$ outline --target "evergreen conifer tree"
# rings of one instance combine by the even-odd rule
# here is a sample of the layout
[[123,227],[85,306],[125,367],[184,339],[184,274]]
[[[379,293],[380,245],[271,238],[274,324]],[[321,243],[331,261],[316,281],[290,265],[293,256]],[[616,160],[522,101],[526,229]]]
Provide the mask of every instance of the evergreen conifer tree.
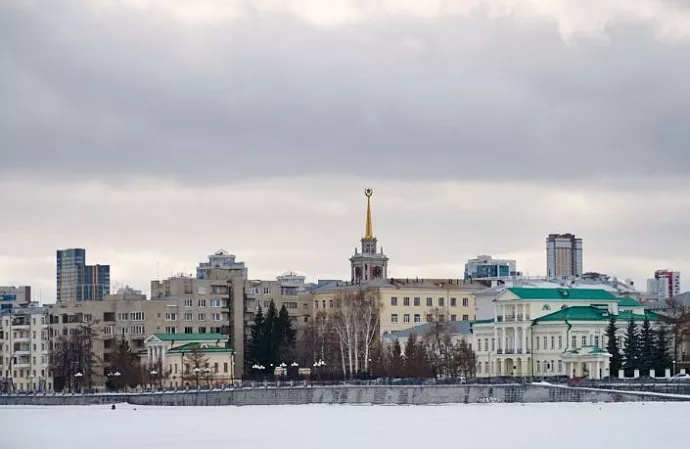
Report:
[[655,335],[651,327],[648,317],[646,315],[645,317],[640,335],[640,359],[639,364],[642,376],[648,376],[651,369],[654,369],[654,354],[656,342]]
[[669,339],[664,326],[661,326],[656,333],[654,352],[654,363],[653,367],[656,371],[656,375],[659,376],[664,375],[666,369],[671,367],[672,362],[671,362],[669,354]]
[[403,358],[404,365],[405,377],[409,377],[413,378],[419,376],[418,349],[416,334],[412,333],[408,336],[405,346],[404,353],[404,360]]
[[635,369],[639,369],[640,365],[640,358],[641,354],[640,347],[640,337],[636,326],[632,317],[631,317],[626,330],[626,338],[623,349],[624,363],[624,367],[626,370],[626,376],[631,376]]
[[280,340],[280,336],[275,334],[280,334],[280,330],[277,326],[278,314],[274,301],[272,299],[265,315],[265,320],[263,326],[262,336],[261,340],[262,352],[265,356],[267,370],[270,364],[274,364],[277,362],[278,354],[278,343]]
[[404,367],[402,355],[402,349],[399,340],[396,338],[389,352],[389,373],[390,377],[399,378],[403,376],[403,371]]
[[256,364],[265,364],[267,361],[263,352],[263,334],[265,323],[263,312],[261,307],[259,306],[255,315],[253,324],[251,329],[251,333],[247,348],[246,364],[249,368]]
[[617,328],[616,323],[616,316],[612,314],[608,325],[605,332],[607,339],[607,351],[611,354],[610,361],[610,375],[613,377],[618,375],[618,373],[622,366],[622,359],[616,335]]
[[274,334],[273,336],[276,349],[276,361],[279,363],[283,362],[289,364],[293,355],[296,336],[295,330],[293,329],[290,317],[285,305],[282,305],[277,317],[274,329]]

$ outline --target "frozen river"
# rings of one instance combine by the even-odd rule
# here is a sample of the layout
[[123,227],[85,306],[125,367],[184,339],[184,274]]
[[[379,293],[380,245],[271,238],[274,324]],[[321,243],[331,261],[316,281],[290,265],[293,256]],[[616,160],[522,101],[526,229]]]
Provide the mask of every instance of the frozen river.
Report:
[[465,447],[484,449],[515,447],[573,449],[678,447],[686,441],[690,403],[555,404],[478,404],[443,406],[331,406],[327,405],[175,408],[120,405],[113,411],[109,406],[61,407],[0,407],[0,447],[10,449],[198,449],[232,448],[247,449],[256,447],[288,449],[325,448],[329,449]]

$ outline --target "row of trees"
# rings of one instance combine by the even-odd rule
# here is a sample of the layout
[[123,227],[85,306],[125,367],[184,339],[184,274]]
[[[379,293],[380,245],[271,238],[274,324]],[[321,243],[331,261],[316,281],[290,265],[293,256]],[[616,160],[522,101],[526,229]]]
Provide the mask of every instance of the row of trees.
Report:
[[666,369],[671,367],[672,362],[669,353],[670,339],[667,333],[666,327],[662,325],[658,330],[654,331],[647,317],[645,319],[640,330],[632,318],[628,323],[622,352],[616,335],[617,330],[616,317],[612,315],[606,330],[607,344],[607,351],[611,354],[610,363],[610,371],[612,376],[616,376],[620,369],[626,370],[626,376],[630,376],[637,369],[644,375],[648,375],[653,368],[657,373],[662,372]]
[[441,347],[434,345],[433,339],[427,335],[420,337],[413,333],[408,337],[403,350],[397,339],[384,352],[383,363],[377,367],[375,374],[380,377],[407,378],[414,378],[418,379],[443,377],[444,378],[470,378],[475,377],[476,357],[470,346],[463,339],[455,342],[447,335]]
[[261,307],[258,308],[251,330],[251,335],[246,347],[246,356],[245,360],[246,372],[252,372],[252,366],[259,365],[266,367],[273,365],[277,366],[281,363],[289,363],[296,355],[295,350],[296,334],[289,315],[284,305],[278,311],[272,299],[265,315]]
[[323,308],[318,310],[313,321],[301,337],[297,358],[307,364],[313,361],[327,361],[327,366],[320,365],[314,366],[318,374],[336,378],[399,377],[425,378],[438,377],[472,377],[475,373],[476,358],[470,346],[465,341],[455,341],[452,337],[452,323],[442,320],[443,310],[431,309],[428,314],[432,323],[423,334],[409,336],[403,348],[397,340],[385,347],[379,337],[381,304],[378,293],[371,290],[360,290],[338,294],[328,311]]

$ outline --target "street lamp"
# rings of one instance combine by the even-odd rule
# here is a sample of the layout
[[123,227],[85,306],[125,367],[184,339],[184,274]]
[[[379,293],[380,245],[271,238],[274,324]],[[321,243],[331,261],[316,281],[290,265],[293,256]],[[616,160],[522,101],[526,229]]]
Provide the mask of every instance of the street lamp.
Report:
[[83,376],[84,375],[80,372],[78,372],[73,376],[75,377],[76,387],[78,394],[80,391],[80,384],[79,386],[80,381]]
[[320,359],[313,364],[313,365],[317,372],[317,380],[321,381],[320,380],[320,368],[326,366],[326,362],[321,359]]
[[197,391],[199,388],[199,372],[201,371],[199,367],[195,367],[192,371],[194,372],[196,379],[196,385]]
[[672,361],[673,367],[672,376],[675,376],[676,374],[676,360],[674,360]]
[[278,366],[282,369],[280,370],[281,376],[281,380],[284,380],[286,372],[287,366],[288,365],[283,362]]
[[155,369],[150,371],[151,379],[151,388],[153,389],[154,387],[156,376],[158,373]]
[[252,369],[257,370],[258,374],[259,372],[259,377],[263,377],[263,370],[266,368],[262,365],[258,364],[254,364],[252,367]]

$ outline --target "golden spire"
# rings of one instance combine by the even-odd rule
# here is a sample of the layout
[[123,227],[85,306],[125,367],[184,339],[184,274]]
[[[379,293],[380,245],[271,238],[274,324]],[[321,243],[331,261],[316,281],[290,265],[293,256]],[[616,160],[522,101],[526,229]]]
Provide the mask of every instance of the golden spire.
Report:
[[364,192],[367,199],[367,206],[366,221],[365,234],[364,239],[372,239],[374,238],[372,222],[371,205],[371,197],[373,194],[373,189],[367,187]]

